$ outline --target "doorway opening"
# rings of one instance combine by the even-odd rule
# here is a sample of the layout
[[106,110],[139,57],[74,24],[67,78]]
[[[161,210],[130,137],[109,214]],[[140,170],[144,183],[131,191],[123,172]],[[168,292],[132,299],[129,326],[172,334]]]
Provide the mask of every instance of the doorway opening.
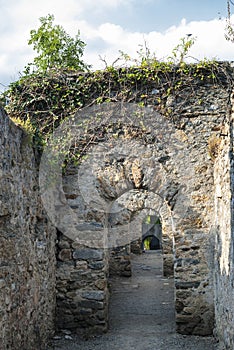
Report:
[[141,245],[142,251],[159,250],[163,249],[162,248],[162,227],[161,222],[158,216],[154,215],[147,215],[143,221],[142,226],[142,238]]

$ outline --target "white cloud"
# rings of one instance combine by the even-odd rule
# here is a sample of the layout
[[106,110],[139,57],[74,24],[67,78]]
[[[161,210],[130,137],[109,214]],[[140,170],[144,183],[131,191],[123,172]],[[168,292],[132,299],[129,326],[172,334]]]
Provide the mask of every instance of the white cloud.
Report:
[[[108,48],[100,50],[101,55],[106,57],[106,58],[110,65],[119,55],[119,49],[127,53],[132,57],[136,57],[136,52],[139,48],[139,45],[146,43],[151,52],[155,54],[158,59],[162,59],[170,55],[173,49],[179,42],[181,38],[186,36],[186,34],[192,34],[196,39],[195,43],[190,52],[189,55],[197,59],[209,58],[211,59],[215,58],[219,60],[234,60],[234,44],[226,41],[224,35],[226,21],[216,19],[209,21],[196,21],[187,23],[185,19],[182,19],[179,25],[168,28],[168,30],[162,33],[154,31],[149,33],[129,32],[120,27],[120,26],[109,23],[103,24],[94,31],[95,38],[100,38],[107,44]],[[89,48],[87,46],[87,53],[86,57],[89,58],[94,65],[100,67],[100,63],[97,65],[97,56],[95,57],[95,53],[89,52]]]
[[126,33],[122,28],[121,26],[112,24],[110,23],[106,23],[99,26],[98,31],[98,36],[106,42],[111,45],[115,45],[116,43],[120,43]]
[[84,14],[88,16],[89,12],[98,12],[100,13],[112,8],[116,8],[120,6],[129,6],[133,0],[97,0],[99,1],[91,0],[42,0],[38,1],[32,0],[10,0],[10,4],[6,5],[9,9],[10,7],[11,16],[19,22],[26,20],[26,23],[30,22],[34,24],[36,19],[49,13],[54,14],[58,21],[71,20],[74,18],[80,17],[82,19]]
[[[174,47],[178,44],[180,38],[191,32],[197,39],[191,50],[191,55],[199,59],[204,57],[211,58],[215,57],[221,60],[233,60],[234,44],[226,41],[224,37],[225,19],[219,20],[186,22],[184,18],[179,25],[168,28],[165,32],[153,31],[149,33],[133,32],[126,30],[122,27],[109,21],[109,23],[102,22],[102,15],[106,10],[113,9],[123,11],[124,7],[129,6],[134,6],[134,0],[101,0],[97,1],[91,0],[42,0],[38,1],[30,0],[0,0],[1,11],[0,14],[0,28],[1,32],[0,41],[0,83],[8,83],[12,78],[17,79],[17,72],[22,70],[26,64],[33,60],[33,53],[32,48],[27,45],[30,30],[39,26],[39,17],[44,16],[50,13],[55,15],[55,22],[62,25],[70,35],[75,35],[80,28],[82,38],[87,44],[85,52],[85,60],[89,63],[93,64],[94,69],[104,67],[98,57],[100,55],[106,59],[110,65],[119,55],[119,49],[134,57],[135,56],[140,44],[146,43],[151,52],[155,52],[157,58],[161,59],[169,55]],[[99,25],[89,22],[89,16],[95,16],[98,14]],[[146,17],[141,20],[147,20]]]
[[[112,7],[117,8],[119,6],[124,5],[128,5],[134,2],[132,1],[134,0],[99,0],[96,6],[100,8],[101,7]],[[85,3],[89,3],[93,8],[94,4],[93,0],[84,0]]]
[[61,24],[70,35],[75,35],[78,29],[81,30],[82,38],[87,41],[96,39],[100,36],[97,29],[84,20],[85,17],[89,18],[89,14],[94,13],[101,17],[101,13],[109,9],[115,9],[121,6],[129,6],[132,0],[101,0],[97,1],[91,0],[42,0],[38,1],[34,0],[0,0],[0,5],[1,9],[0,16],[0,28],[1,32],[0,39],[0,83],[3,76],[6,83],[6,71],[9,71],[9,81],[13,71],[15,77],[15,72],[22,70],[26,64],[32,60],[33,53],[32,48],[27,45],[30,34],[30,30],[38,27],[40,23],[39,18],[53,13],[55,17],[55,23]]

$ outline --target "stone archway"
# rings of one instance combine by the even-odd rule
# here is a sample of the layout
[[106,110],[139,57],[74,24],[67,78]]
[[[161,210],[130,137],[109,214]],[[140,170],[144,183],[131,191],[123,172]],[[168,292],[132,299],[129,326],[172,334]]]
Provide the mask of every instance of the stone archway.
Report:
[[[168,233],[165,229],[171,220],[170,216],[171,216],[169,208],[162,198],[156,194],[146,191],[140,191],[135,189],[125,193],[115,201],[112,207],[113,212],[111,214],[109,232],[109,239],[112,239],[112,247],[110,250],[110,259],[109,263],[111,275],[131,276],[130,252],[133,251],[133,246],[137,253],[141,252],[142,234],[142,223],[146,216],[151,216],[160,217],[160,220],[163,224],[163,228],[161,236],[162,247],[164,241],[168,243],[171,239],[171,251],[172,249],[172,238],[168,236]],[[173,259],[172,253],[169,257],[167,246],[163,252],[163,258],[166,271],[164,271],[164,275],[174,275],[168,272],[168,267]],[[114,241],[120,245],[113,244],[113,240],[117,236],[119,240]],[[169,233],[171,233],[173,229],[169,229]]]
[[158,250],[162,248],[162,226],[160,220],[157,216],[148,215],[142,223],[142,231],[141,246],[143,250]]
[[[108,263],[108,253],[107,248],[116,247],[125,249],[124,257],[128,256],[129,242],[141,236],[140,230],[143,215],[144,217],[151,209],[162,217],[164,255],[164,267],[167,266],[170,273],[174,268],[175,275],[176,319],[179,332],[187,334],[211,334],[213,327],[213,299],[211,263],[206,253],[212,210],[212,189],[209,194],[200,181],[201,174],[206,174],[208,180],[213,165],[207,161],[207,153],[204,147],[204,132],[197,132],[195,144],[193,131],[185,135],[177,130],[172,123],[151,108],[143,108],[133,105],[109,105],[84,110],[86,120],[92,115],[98,117],[108,115],[108,120],[104,119],[98,127],[98,132],[108,124],[107,133],[110,137],[101,137],[82,164],[77,167],[68,167],[67,174],[55,184],[50,193],[58,209],[52,213],[61,230],[68,239],[63,239],[58,255],[60,271],[58,271],[58,289],[63,307],[61,314],[68,310],[66,305],[71,305],[68,317],[74,327],[92,328],[94,331],[106,329],[107,323],[108,294],[107,289]],[[210,130],[204,117],[201,123],[207,132]],[[119,261],[124,264],[120,249]],[[78,306],[74,315],[73,305]],[[83,275],[85,283],[79,282]],[[62,186],[64,192],[60,197]],[[102,311],[101,321],[99,307]],[[66,275],[70,278],[67,284]],[[77,130],[73,130],[73,134],[77,134]],[[138,125],[135,129],[134,122]],[[47,211],[52,211],[50,206]],[[81,311],[83,316],[79,316]],[[117,119],[118,123],[113,122]]]

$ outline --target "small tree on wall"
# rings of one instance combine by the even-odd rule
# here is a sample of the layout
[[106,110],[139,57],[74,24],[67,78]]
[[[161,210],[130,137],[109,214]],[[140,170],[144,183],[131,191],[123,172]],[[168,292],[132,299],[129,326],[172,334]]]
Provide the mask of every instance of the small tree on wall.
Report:
[[44,73],[52,68],[82,70],[87,70],[88,66],[84,62],[82,58],[86,44],[80,39],[80,34],[79,30],[73,39],[69,34],[68,35],[62,26],[53,24],[54,20],[54,16],[49,14],[48,16],[40,18],[41,26],[36,30],[34,29],[30,31],[30,39],[28,42],[29,45],[33,45],[33,49],[39,54],[34,59],[33,63],[28,64],[25,69],[25,73],[30,73],[31,67],[34,70]]

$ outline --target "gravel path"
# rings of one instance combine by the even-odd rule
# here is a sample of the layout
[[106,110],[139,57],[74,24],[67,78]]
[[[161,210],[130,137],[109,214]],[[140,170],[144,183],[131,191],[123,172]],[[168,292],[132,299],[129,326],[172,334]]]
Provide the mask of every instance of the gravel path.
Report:
[[115,278],[111,280],[110,326],[109,332],[107,334],[85,341],[73,335],[63,335],[61,339],[55,340],[48,350],[137,350],[216,350],[214,339],[209,337],[184,336],[175,333],[175,325],[173,287],[173,279],[164,278],[162,275],[162,259],[161,252],[156,251],[154,252],[148,252],[139,256],[133,256],[132,262],[133,268],[133,276],[130,278]]

